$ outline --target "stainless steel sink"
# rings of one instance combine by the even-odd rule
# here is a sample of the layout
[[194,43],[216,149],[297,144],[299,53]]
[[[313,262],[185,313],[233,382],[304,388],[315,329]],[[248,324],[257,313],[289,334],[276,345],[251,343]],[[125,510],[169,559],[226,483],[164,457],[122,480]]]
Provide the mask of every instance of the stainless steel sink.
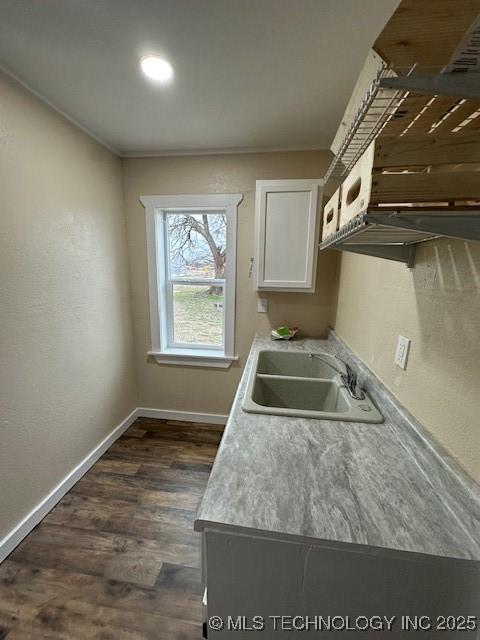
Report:
[[301,352],[262,350],[256,354],[243,403],[243,409],[248,412],[331,420],[378,423],[383,422],[383,417],[367,395],[361,400],[353,399],[341,379],[341,362],[329,354],[323,353],[310,354]]

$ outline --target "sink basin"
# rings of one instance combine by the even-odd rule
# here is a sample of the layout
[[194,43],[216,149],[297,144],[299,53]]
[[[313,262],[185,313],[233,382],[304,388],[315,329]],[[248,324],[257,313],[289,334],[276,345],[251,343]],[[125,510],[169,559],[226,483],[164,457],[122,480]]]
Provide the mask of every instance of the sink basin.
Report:
[[349,407],[344,389],[332,381],[322,380],[302,380],[285,378],[267,377],[259,377],[254,386],[252,397],[253,401],[261,406],[324,412],[333,413],[346,412]]
[[383,417],[367,395],[361,401],[352,398],[342,380],[339,371],[343,366],[335,357],[325,353],[310,354],[301,352],[262,350],[256,354],[242,406],[247,412],[330,420],[378,423],[383,422]]
[[257,374],[266,374],[283,376],[304,377],[311,378],[332,379],[337,375],[341,365],[335,357],[328,354],[321,354],[322,358],[312,357],[310,353],[263,350],[258,353],[257,370]]

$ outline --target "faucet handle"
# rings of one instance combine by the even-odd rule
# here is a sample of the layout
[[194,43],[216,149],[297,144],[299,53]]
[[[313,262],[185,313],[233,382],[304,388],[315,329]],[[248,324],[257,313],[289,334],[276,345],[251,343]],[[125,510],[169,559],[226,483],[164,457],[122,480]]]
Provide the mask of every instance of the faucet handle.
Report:
[[359,387],[358,380],[358,375],[351,366],[346,363],[342,360],[346,370],[346,373],[341,376],[342,380],[346,387],[352,398],[358,400],[365,400],[365,393],[363,389]]

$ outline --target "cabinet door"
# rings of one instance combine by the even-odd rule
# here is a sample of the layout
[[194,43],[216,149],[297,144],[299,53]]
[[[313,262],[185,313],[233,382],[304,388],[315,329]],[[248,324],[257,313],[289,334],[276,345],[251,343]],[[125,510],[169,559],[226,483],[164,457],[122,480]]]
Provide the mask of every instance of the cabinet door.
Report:
[[256,289],[261,290],[272,290],[305,292],[314,291],[319,223],[318,216],[319,188],[324,182],[320,179],[314,180],[296,180],[256,181],[256,254],[255,258],[256,272]]

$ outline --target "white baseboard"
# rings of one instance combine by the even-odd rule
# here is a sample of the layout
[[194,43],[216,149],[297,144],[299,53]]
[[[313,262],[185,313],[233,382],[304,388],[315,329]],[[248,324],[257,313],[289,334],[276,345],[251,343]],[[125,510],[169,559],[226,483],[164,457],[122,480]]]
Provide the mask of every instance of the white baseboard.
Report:
[[216,414],[198,413],[183,411],[164,410],[140,407],[137,410],[137,416],[165,420],[170,420],[211,424],[226,425],[228,415]]
[[60,500],[106,451],[128,428],[135,420],[138,416],[138,409],[135,409],[100,443],[42,500],[25,518],[16,525],[14,529],[3,538],[0,542],[0,562],[2,562],[34,527],[47,515]]
[[227,415],[186,412],[145,408],[136,408],[63,479],[41,502],[0,541],[0,564],[13,550],[49,512],[74,485],[127,429],[139,417],[145,417],[166,420],[207,423],[208,424],[225,425],[228,417]]

